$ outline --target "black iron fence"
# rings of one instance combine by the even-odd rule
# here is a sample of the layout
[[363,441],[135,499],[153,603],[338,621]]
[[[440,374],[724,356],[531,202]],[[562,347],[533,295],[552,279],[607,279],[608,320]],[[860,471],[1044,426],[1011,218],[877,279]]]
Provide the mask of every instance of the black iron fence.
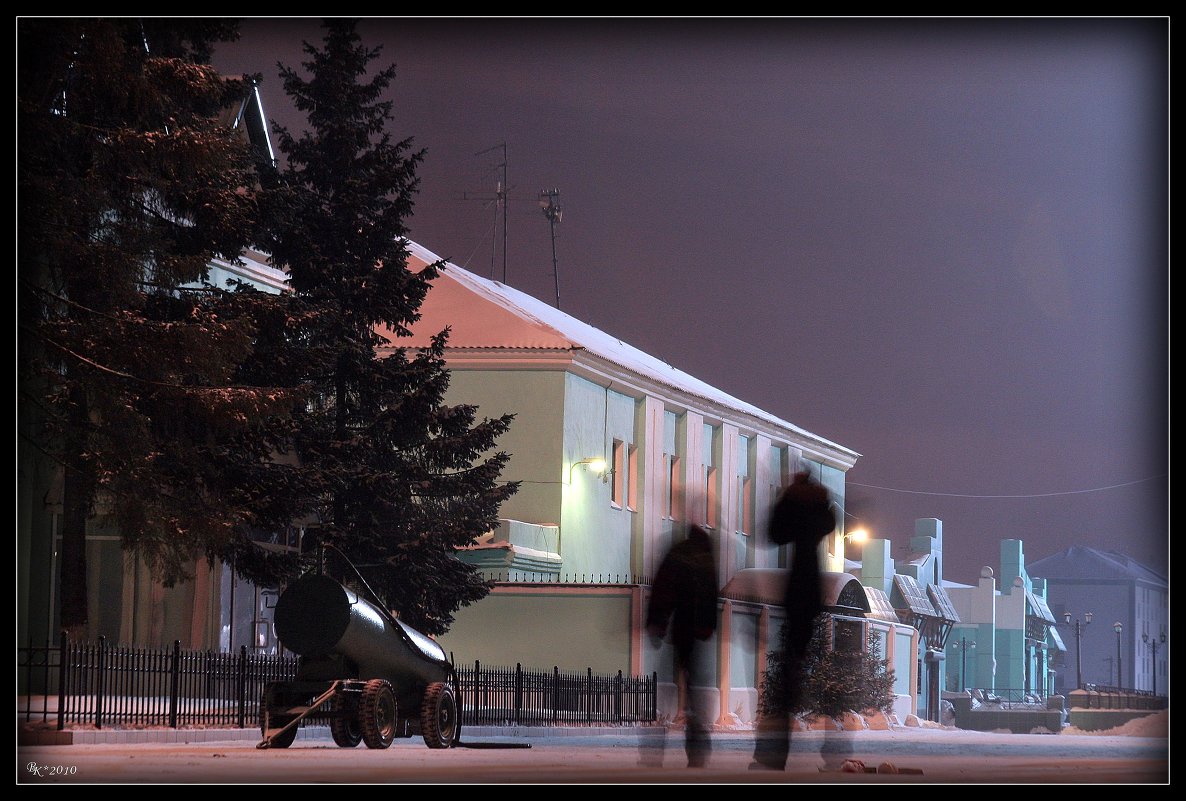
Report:
[[[177,641],[172,648],[157,649],[110,645],[101,636],[96,643],[70,643],[64,634],[58,644],[19,648],[18,658],[19,713],[24,721],[56,722],[57,728],[85,725],[116,728],[221,726],[247,728],[258,726],[260,700],[265,683],[295,679],[298,661],[296,656],[264,654],[242,648],[236,653],[182,649]],[[512,725],[632,724],[657,720],[657,676],[606,675],[558,670],[546,671],[484,666],[477,662],[456,669],[464,725]]]
[[456,669],[463,713],[463,722],[470,725],[561,725],[601,723],[626,724],[655,721],[657,717],[657,673],[646,676],[600,675],[587,668],[585,672],[562,671],[556,666],[550,671],[528,670],[517,664],[514,668],[485,666],[476,660],[472,667],[464,666]]
[[264,683],[294,678],[297,665],[296,656],[261,654],[243,647],[236,653],[181,649],[179,640],[168,650],[109,645],[102,636],[96,643],[71,643],[63,636],[59,644],[21,648],[17,661],[23,701],[20,711],[25,721],[56,719],[58,730],[70,724],[120,728],[209,726],[254,727],[259,720],[259,703]]

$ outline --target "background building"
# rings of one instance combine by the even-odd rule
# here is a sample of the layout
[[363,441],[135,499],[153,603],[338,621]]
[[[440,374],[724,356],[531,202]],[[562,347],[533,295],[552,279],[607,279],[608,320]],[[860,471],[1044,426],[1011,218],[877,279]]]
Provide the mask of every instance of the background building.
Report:
[[[275,592],[236,578],[228,567],[199,560],[192,565],[193,579],[166,588],[153,578],[144,563],[123,552],[118,531],[103,528],[92,520],[87,523],[88,615],[92,636],[104,636],[110,642],[150,647],[169,646],[179,639],[184,648],[233,650],[245,645],[255,650],[275,652],[277,645],[270,623]],[[57,606],[62,495],[62,468],[31,444],[33,436],[18,436],[17,523],[18,642],[39,644],[56,639],[60,626]],[[249,284],[264,292],[283,292],[287,275],[269,265],[267,254],[247,250],[235,263],[215,259],[209,266],[208,282],[223,287],[230,278]],[[274,158],[257,87],[249,85],[241,102],[225,110],[225,120],[265,157]],[[264,547],[298,549],[300,530],[295,528],[281,532],[260,532]],[[31,404],[22,403],[18,423],[20,435],[31,434],[38,423]]]
[[[1121,685],[1130,689],[1152,690],[1154,671],[1153,649],[1143,637],[1158,641],[1156,656],[1156,690],[1159,695],[1169,695],[1169,615],[1167,578],[1119,552],[1074,546],[1035,562],[1030,567],[1031,573],[1046,578],[1049,606],[1061,629],[1069,657],[1058,677],[1059,688],[1074,688],[1076,648],[1073,627],[1062,624],[1065,612],[1082,621],[1086,613],[1092,613],[1092,624],[1081,629],[1083,683],[1105,686]],[[1121,632],[1117,636],[1113,625],[1121,623]],[[1160,643],[1163,632],[1168,640],[1164,646]]]

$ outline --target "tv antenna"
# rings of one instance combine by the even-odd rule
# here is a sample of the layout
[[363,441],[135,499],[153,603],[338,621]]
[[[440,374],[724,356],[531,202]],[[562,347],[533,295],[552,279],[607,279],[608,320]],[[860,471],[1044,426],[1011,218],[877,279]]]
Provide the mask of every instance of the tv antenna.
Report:
[[545,217],[549,222],[551,238],[553,273],[555,289],[555,308],[560,309],[560,299],[556,247],[556,225],[561,221],[563,211],[558,201],[559,193],[556,188],[539,192],[539,203]]
[[[501,215],[502,241],[502,283],[506,284],[507,278],[507,204],[509,188],[507,180],[507,144],[503,142],[475,153],[475,157],[484,155],[496,151],[501,151],[502,161],[494,166],[498,173],[495,196],[495,224],[493,228],[490,276],[491,281],[495,276],[495,266],[498,250],[497,224],[499,215]],[[463,199],[470,199],[470,195],[464,192]],[[489,200],[488,196],[482,199]]]

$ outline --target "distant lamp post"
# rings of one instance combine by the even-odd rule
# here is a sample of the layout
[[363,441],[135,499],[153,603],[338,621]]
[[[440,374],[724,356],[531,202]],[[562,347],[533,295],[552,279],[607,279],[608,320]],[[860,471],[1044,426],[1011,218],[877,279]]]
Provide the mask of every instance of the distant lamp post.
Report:
[[[1142,641],[1150,647],[1152,658],[1152,694],[1156,696],[1157,654],[1159,643],[1157,638],[1151,639],[1147,632],[1142,634]],[[1164,645],[1166,641],[1166,635],[1164,631],[1160,635],[1160,644]]]
[[975,649],[976,645],[976,641],[968,641],[965,637],[961,637],[959,643],[953,646],[960,650],[960,692],[966,691],[966,657],[968,649]]
[[[1093,615],[1090,611],[1084,614],[1084,622],[1074,618],[1074,634],[1076,642],[1076,663],[1077,689],[1083,689],[1084,686],[1082,678],[1082,650],[1081,646],[1082,630],[1084,626],[1089,625],[1092,621]],[[1072,624],[1072,616],[1070,612],[1064,612],[1064,623],[1068,625]]]
[[1122,634],[1123,626],[1121,622],[1115,622],[1113,628],[1116,634],[1117,652],[1116,662],[1117,668],[1117,689],[1122,688]]

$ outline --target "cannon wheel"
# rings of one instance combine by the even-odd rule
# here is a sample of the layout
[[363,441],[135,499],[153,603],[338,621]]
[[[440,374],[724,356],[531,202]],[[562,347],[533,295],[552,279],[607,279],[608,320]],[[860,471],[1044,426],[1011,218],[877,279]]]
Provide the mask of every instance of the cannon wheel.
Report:
[[336,716],[331,719],[330,729],[333,740],[339,747],[348,748],[355,748],[363,739],[363,732],[357,713],[351,710],[343,710],[340,717]]
[[362,740],[369,749],[387,749],[394,740],[397,724],[396,703],[392,687],[386,680],[373,679],[366,682],[359,704],[358,720],[360,724]]
[[459,737],[460,725],[455,696],[451,686],[444,682],[435,682],[428,686],[422,701],[420,722],[422,737],[429,748],[451,748]]

